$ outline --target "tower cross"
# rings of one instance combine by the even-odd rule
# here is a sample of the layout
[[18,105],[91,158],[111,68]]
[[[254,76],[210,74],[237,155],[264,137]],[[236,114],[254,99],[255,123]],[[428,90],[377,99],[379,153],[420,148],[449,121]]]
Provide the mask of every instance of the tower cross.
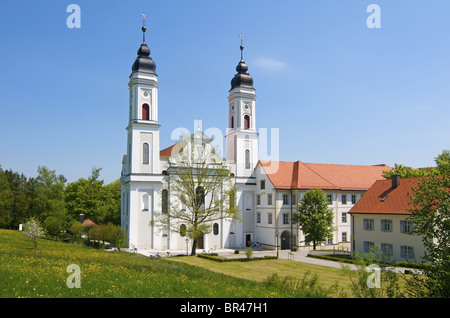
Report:
[[143,19],[143,24],[142,28],[143,34],[143,43],[145,43],[145,33],[146,31],[145,20],[147,17],[144,12],[143,14],[142,12],[141,16]]
[[243,53],[244,45],[243,40],[245,36],[241,33],[239,37],[241,38],[241,44],[240,48],[241,52],[241,60],[243,60]]

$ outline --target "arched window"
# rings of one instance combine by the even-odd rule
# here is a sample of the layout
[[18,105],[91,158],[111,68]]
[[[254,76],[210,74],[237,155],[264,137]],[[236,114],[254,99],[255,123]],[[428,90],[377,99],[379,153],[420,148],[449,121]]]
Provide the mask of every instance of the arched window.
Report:
[[186,236],[186,226],[185,224],[181,224],[180,227],[180,236],[182,237]]
[[205,195],[204,188],[202,186],[198,186],[196,189],[196,202],[198,207],[200,207],[205,201]]
[[149,211],[149,195],[147,194],[143,194],[142,197],[142,212],[146,212]]
[[250,169],[250,150],[246,149],[245,152],[245,169]]
[[213,233],[214,235],[218,235],[219,233],[219,227],[218,223],[214,223],[213,228]]
[[244,118],[244,129],[249,129],[250,127],[250,117],[249,115],[245,115]]
[[149,163],[149,145],[148,143],[144,143],[143,146],[143,156],[142,163],[148,165]]
[[168,212],[169,199],[168,196],[168,191],[167,189],[163,189],[162,194],[162,213],[167,214]]
[[231,116],[231,128],[234,129],[234,116]]
[[230,209],[234,209],[235,205],[235,193],[233,189],[231,191],[230,189],[229,196],[229,207]]
[[149,120],[149,105],[147,104],[143,104],[142,107],[142,119],[145,120]]

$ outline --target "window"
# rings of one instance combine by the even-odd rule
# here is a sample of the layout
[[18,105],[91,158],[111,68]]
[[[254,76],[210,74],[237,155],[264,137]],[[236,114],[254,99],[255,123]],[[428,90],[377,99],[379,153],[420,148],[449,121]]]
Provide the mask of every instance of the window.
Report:
[[186,226],[185,224],[181,224],[180,227],[180,236],[182,237],[186,236]]
[[382,219],[381,222],[381,231],[386,232],[392,232],[392,220]]
[[260,180],[260,189],[265,189],[265,180]]
[[148,165],[149,163],[149,145],[148,143],[144,143],[143,146],[143,164],[144,164]]
[[272,205],[272,193],[269,193],[267,197],[268,201],[268,205]]
[[246,149],[245,152],[245,169],[250,169],[250,150]]
[[332,194],[327,194],[328,202],[329,205],[333,204],[332,203]]
[[401,220],[400,223],[400,232],[403,233],[411,233],[413,230],[413,222],[411,221],[405,220]]
[[342,213],[342,223],[347,223],[347,213]]
[[401,257],[406,258],[414,258],[414,247],[410,246],[401,246]]
[[296,196],[294,193],[292,196],[292,205],[295,205],[296,203]]
[[147,194],[143,194],[142,197],[142,212],[146,212],[149,211],[149,195]]
[[327,244],[332,245],[333,243],[333,239],[332,238],[328,238],[327,240]]
[[288,195],[287,194],[283,194],[283,204],[289,204],[288,197]]
[[381,246],[381,252],[386,256],[392,256],[393,254],[393,245],[388,243],[381,243],[380,248]]
[[234,118],[235,117],[231,116],[231,128],[234,129]]
[[366,241],[364,241],[364,251],[365,253],[369,253],[369,252],[373,251],[374,247],[374,242]]
[[268,213],[268,224],[272,224],[273,219],[272,218],[272,213]]
[[250,117],[249,115],[245,115],[244,118],[244,129],[249,129],[250,127]]
[[235,195],[234,190],[230,190],[229,197],[229,207],[230,209],[234,209],[235,205]]
[[347,197],[344,193],[342,196],[341,194],[341,203],[343,204],[347,204]]
[[356,195],[354,194],[351,195],[351,200],[352,204],[356,204]]
[[374,219],[365,219],[364,218],[363,223],[364,230],[373,231],[374,229]]
[[256,219],[257,219],[257,223],[261,223],[261,213],[259,212],[257,212]]
[[261,205],[261,198],[260,194],[257,194],[256,197],[256,203],[257,205]]
[[245,210],[247,211],[251,211],[252,209],[252,196],[249,194],[248,193],[245,197]]
[[167,189],[163,189],[162,192],[162,213],[167,214],[168,212],[168,206],[169,202],[168,195],[168,191]]
[[342,234],[342,242],[347,242],[347,233],[346,232],[342,232],[341,236]]
[[289,213],[283,213],[283,224],[289,224]]
[[145,120],[149,120],[149,105],[147,104],[143,104],[142,107],[142,119]]
[[196,202],[198,207],[205,203],[205,192],[203,187],[202,186],[198,186],[196,189]]
[[214,223],[213,228],[213,233],[214,235],[218,235],[219,233],[219,225],[218,223]]

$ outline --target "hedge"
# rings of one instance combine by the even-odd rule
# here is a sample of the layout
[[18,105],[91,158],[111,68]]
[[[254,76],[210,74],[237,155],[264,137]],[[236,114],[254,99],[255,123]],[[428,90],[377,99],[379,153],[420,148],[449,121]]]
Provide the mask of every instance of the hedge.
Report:
[[217,253],[212,253],[210,254],[197,254],[198,257],[218,262],[234,262],[238,261],[244,262],[249,261],[264,260],[277,259],[277,257],[275,256],[254,257],[248,258],[247,257],[241,258],[229,258],[219,257]]

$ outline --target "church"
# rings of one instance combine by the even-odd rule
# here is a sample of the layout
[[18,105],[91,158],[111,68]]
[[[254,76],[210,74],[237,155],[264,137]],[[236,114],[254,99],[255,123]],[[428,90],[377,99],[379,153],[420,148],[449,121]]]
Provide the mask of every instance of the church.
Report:
[[[256,118],[256,96],[252,78],[243,57],[244,45],[240,43],[241,56],[229,89],[228,103],[223,106],[228,108],[228,126],[226,130],[226,153],[218,160],[223,160],[228,168],[235,191],[234,198],[240,214],[239,219],[223,219],[211,225],[212,230],[204,234],[196,243],[196,248],[208,251],[214,251],[225,248],[241,249],[254,245],[269,249],[291,249],[308,245],[302,232],[291,220],[292,213],[296,211],[298,203],[309,188],[321,188],[327,195],[329,206],[334,211],[334,233],[324,244],[350,246],[351,232],[349,211],[377,179],[383,179],[382,172],[391,168],[383,164],[374,166],[329,164],[259,160],[259,137]],[[185,145],[179,143],[199,139],[208,143],[212,140],[199,129],[189,137],[161,151],[159,129],[165,118],[158,118],[158,77],[155,72],[156,64],[150,56],[150,50],[145,41],[145,26],[143,26],[143,39],[132,67],[129,83],[129,116],[128,120],[126,153],[123,157],[121,177],[121,226],[127,231],[127,247],[139,250],[154,250],[159,251],[186,250],[193,242],[181,233],[154,226],[155,221],[165,207],[166,201],[177,201],[176,194],[170,193],[168,168]]]

